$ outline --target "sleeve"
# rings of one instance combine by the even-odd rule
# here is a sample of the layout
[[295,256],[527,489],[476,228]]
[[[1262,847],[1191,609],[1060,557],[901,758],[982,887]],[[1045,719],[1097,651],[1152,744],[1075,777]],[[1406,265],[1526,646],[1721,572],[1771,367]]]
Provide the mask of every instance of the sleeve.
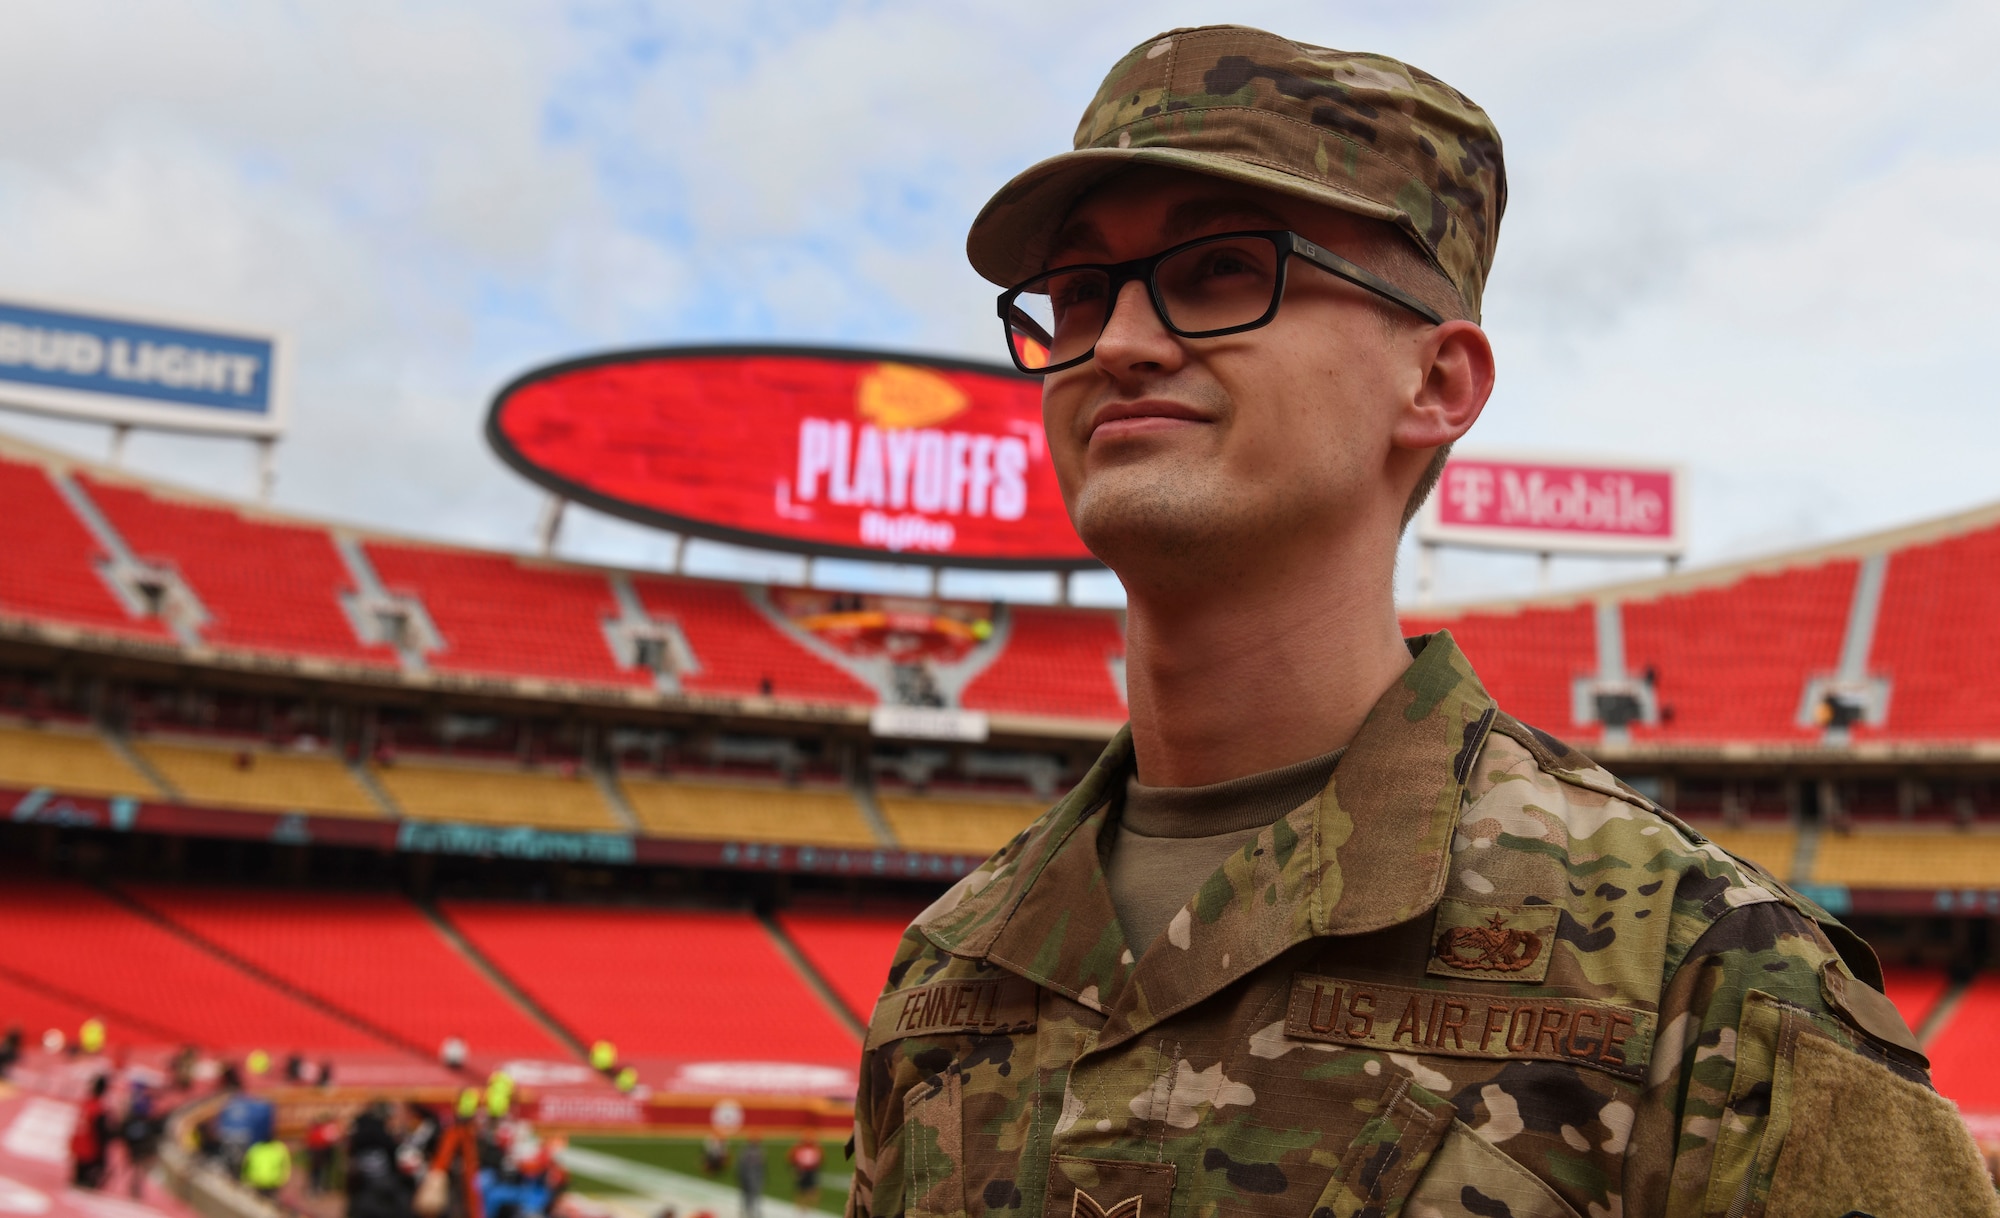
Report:
[[875,1054],[873,1050],[865,1050],[862,1057],[855,1107],[855,1130],[846,1147],[851,1164],[852,1179],[844,1213],[846,1218],[872,1218],[875,1151],[877,1143],[878,1125],[873,1115],[874,1105],[872,1093],[878,1088],[871,1086]]
[[1858,978],[1816,923],[1781,900],[1738,906],[1714,920],[1673,973],[1663,994],[1652,1063],[1628,1161],[1628,1197],[1641,1202],[1631,1212],[1683,1216],[1761,1214],[1774,1218],[1813,1213],[1952,1213],[2000,1215],[1991,1183],[1956,1109],[1931,1089],[1926,1062],[1891,1003]]

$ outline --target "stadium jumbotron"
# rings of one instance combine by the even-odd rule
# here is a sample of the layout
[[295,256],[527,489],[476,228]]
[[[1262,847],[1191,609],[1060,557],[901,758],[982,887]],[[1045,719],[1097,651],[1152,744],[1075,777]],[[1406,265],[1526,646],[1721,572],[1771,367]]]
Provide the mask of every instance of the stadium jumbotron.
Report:
[[[97,1020],[108,1052],[164,1075],[185,1046],[222,1063],[270,1062],[255,1078],[300,1136],[315,1113],[391,1094],[442,1103],[498,1070],[520,1087],[514,1111],[573,1139],[573,1170],[645,1172],[592,1138],[702,1138],[726,1109],[752,1134],[846,1138],[858,1046],[890,952],[911,914],[1022,828],[1083,772],[1123,717],[1121,616],[1112,610],[882,596],[724,582],[439,544],[217,500],[9,440],[0,447],[0,806],[5,808],[0,1020],[24,1033],[17,1072],[73,1070],[77,1030]],[[2000,982],[1982,968],[2000,896],[2000,691],[1965,680],[1964,659],[2000,645],[2000,505],[1831,546],[1575,594],[1407,613],[1406,633],[1451,630],[1502,703],[1544,731],[1588,749],[1703,834],[1806,891],[1869,937],[1888,967],[1888,992],[1931,1056],[1938,1084],[1989,1142],[2000,1129]]]

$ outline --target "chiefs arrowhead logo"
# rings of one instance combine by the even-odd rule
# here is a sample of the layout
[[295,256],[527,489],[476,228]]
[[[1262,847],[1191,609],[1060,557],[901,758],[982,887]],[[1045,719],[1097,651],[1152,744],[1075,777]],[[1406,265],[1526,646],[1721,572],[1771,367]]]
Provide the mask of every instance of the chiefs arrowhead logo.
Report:
[[1436,948],[1436,960],[1453,968],[1471,971],[1517,972],[1530,966],[1540,955],[1543,945],[1540,936],[1532,932],[1507,927],[1503,914],[1495,913],[1481,926],[1450,927],[1440,936]]
[[1082,1190],[1078,1188],[1073,1195],[1072,1218],[1142,1218],[1142,1196],[1132,1196],[1119,1201],[1108,1208],[1104,1207]]

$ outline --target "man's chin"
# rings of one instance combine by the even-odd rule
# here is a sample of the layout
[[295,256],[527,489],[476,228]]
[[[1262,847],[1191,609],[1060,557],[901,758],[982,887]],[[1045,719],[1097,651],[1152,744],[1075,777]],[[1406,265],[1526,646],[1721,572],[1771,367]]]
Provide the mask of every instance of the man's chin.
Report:
[[1191,486],[1148,481],[1144,484],[1087,487],[1075,502],[1073,519],[1079,535],[1093,554],[1119,574],[1137,577],[1162,563],[1180,567],[1199,566],[1208,556],[1227,548],[1232,514]]

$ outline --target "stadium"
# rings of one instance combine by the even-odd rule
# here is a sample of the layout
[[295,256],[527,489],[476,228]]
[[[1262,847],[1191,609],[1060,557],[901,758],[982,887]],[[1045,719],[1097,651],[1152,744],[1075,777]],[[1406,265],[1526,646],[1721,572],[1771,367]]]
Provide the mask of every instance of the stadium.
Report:
[[[1321,80],[1233,53],[1202,68],[1205,39],[1267,36],[1174,30],[1126,54],[1158,104],[1123,86],[1085,115],[1096,153],[1154,156],[1145,130],[1223,133],[1246,95],[1316,133],[1312,181],[1405,220],[1443,314],[1359,230],[1142,196],[1146,178],[1091,178],[1061,222],[1101,264],[1027,257],[1039,237],[974,239],[966,224],[997,184],[1059,147],[1104,50],[1131,46],[1130,11],[1089,6],[293,6],[277,14],[23,16],[0,111],[0,1218],[1045,1218],[1536,1213],[1621,1216],[1712,1170],[1704,1213],[1789,1212],[1774,1192],[1959,1152],[1961,1183],[1987,1201],[1958,1118],[2000,1188],[2000,504],[1978,455],[1992,242],[1943,209],[1910,204],[1989,192],[1993,132],[1936,118],[1987,107],[1973,16],[1773,21],[1726,9],[1632,19],[1582,44],[1573,14],[1268,6],[1301,26],[1404,45],[1507,115],[1506,165],[1484,115],[1456,136],[1402,129],[1429,74],[1350,64]],[[1091,858],[1012,848],[1066,794],[1099,791],[1106,743],[1149,723],[1163,648],[1149,606],[1253,598],[1162,545],[1130,602],[1071,524],[1044,377],[1104,356],[1128,287],[1178,341],[1242,343],[1273,369],[1325,339],[1295,302],[1353,320],[1352,289],[1464,355],[1463,442],[1388,443],[1430,497],[1393,550],[1375,529],[1374,660],[1446,632],[1479,675],[1432,667],[1353,722],[1425,733],[1423,758],[1453,783],[1357,832],[1327,775],[1345,749],[1310,763],[1210,768],[1264,780],[1320,762],[1308,805],[1292,794],[1158,923],[1116,915],[1085,934],[1068,888]],[[1211,667],[1207,732],[1267,747],[1295,715],[1271,662],[1368,642],[1302,594],[1201,638],[1266,663]],[[1273,411],[1309,443],[1246,445],[1200,505],[1218,516],[1270,486],[1264,466],[1338,436],[1304,409]],[[935,930],[891,962],[923,910],[962,911],[970,940],[1028,903],[975,873],[998,851],[1043,897],[1000,950]],[[1255,417],[1136,397],[1092,418],[1130,437]],[[1798,1080],[1837,1022],[1872,1090]],[[1268,584],[1313,567],[1323,536],[1265,527]],[[1550,813],[1516,785],[1484,822],[1460,813],[1519,777],[1593,793]],[[1437,867],[1429,904],[1322,921],[1322,896],[1388,908]],[[254,445],[252,489],[220,492],[224,445]],[[1276,935],[1203,943],[1200,927],[1290,916]],[[1413,1064],[1428,1049],[1482,1058],[1478,1083]],[[1403,789],[1409,754],[1337,777]],[[1552,560],[1583,557],[1603,582],[1553,586]],[[1154,226],[1092,236],[1087,205]],[[1540,556],[1534,594],[1484,592]],[[1124,855],[1149,896],[1189,892]],[[1479,359],[1483,300],[1506,379]],[[1143,838],[1135,795],[1102,823]],[[1047,960],[1084,961],[1074,985],[1048,983]]]
[[[115,1058],[162,1069],[183,1046],[226,1064],[262,1054],[284,1132],[384,1096],[444,1102],[502,1069],[520,1086],[513,1113],[571,1139],[571,1170],[616,1198],[703,1204],[703,1180],[670,1170],[723,1111],[743,1136],[845,1140],[859,1037],[907,918],[1075,782],[1122,719],[1120,616],[1109,610],[865,596],[611,569],[385,535],[227,502],[7,441],[0,460],[0,806],[7,808],[0,1017],[26,1034],[16,1077],[74,1078],[76,1031],[96,1019]],[[2000,1128],[2000,976],[1986,970],[2000,891],[2000,698],[1964,678],[1963,657],[2000,643],[2000,506],[1804,552],[1558,597],[1409,613],[1405,632],[1452,631],[1504,706],[1610,765],[1707,836],[1807,891],[1866,935],[1888,966],[1889,995],[1922,1041],[1939,1085],[1986,1140]],[[976,744],[885,737],[879,715],[910,704],[979,713],[989,734]],[[590,1068],[598,1041],[615,1046],[617,1070]],[[446,1041],[463,1042],[464,1065],[440,1064]]]

